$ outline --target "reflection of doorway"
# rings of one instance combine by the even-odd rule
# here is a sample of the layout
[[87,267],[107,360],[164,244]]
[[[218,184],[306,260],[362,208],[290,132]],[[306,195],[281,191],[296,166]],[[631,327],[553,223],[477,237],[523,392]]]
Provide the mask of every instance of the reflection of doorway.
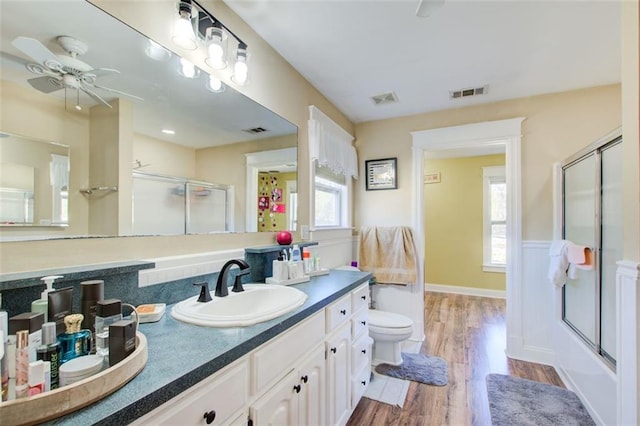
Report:
[[246,154],[246,223],[246,232],[254,232],[258,231],[258,211],[255,207],[258,199],[259,172],[265,172],[276,171],[281,173],[292,172],[296,172],[297,168],[297,148],[294,147]]
[[293,231],[297,231],[297,206],[298,202],[297,191],[297,180],[286,181],[286,191],[288,195],[288,206],[286,214],[287,214],[287,230]]
[[[424,156],[426,151],[436,151],[456,149],[462,149],[471,151],[501,144],[505,145],[506,161],[506,175],[507,191],[510,195],[507,204],[507,265],[506,269],[507,315],[507,353],[517,353],[522,350],[522,325],[521,316],[522,306],[521,275],[522,214],[521,207],[521,124],[524,118],[515,118],[506,120],[495,121],[413,132],[412,136],[413,140],[413,225],[416,232],[416,242],[420,254],[424,260],[424,240],[429,237],[425,233],[424,220],[425,204],[423,187],[424,177]],[[424,284],[424,273],[420,270],[421,279]]]

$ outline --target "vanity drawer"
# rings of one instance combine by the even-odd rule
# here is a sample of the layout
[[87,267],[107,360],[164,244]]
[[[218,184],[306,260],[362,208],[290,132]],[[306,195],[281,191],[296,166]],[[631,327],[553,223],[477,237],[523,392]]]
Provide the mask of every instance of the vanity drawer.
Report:
[[192,387],[135,421],[132,425],[206,425],[204,414],[215,410],[215,424],[223,424],[239,413],[245,406],[248,400],[249,374],[248,359],[245,358],[226,367]]
[[300,357],[324,340],[325,335],[324,326],[324,316],[322,310],[273,340],[261,346],[251,354],[251,394],[255,395],[291,370]]
[[352,297],[352,310],[354,313],[361,309],[368,309],[369,303],[370,294],[369,289],[369,285],[370,284],[366,283],[359,287],[351,293]]
[[351,294],[344,296],[330,305],[325,309],[326,317],[326,333],[328,334],[344,323],[350,318],[352,310],[351,309]]
[[373,340],[368,335],[364,335],[352,344],[351,366],[351,370],[354,376],[364,367],[371,364],[371,359]]
[[360,335],[364,333],[368,336],[368,309],[364,309],[359,311],[354,314],[351,320],[352,330],[352,339],[357,339]]
[[355,408],[362,397],[366,389],[369,384],[371,372],[370,367],[364,368],[355,375],[354,375],[351,386],[351,406]]

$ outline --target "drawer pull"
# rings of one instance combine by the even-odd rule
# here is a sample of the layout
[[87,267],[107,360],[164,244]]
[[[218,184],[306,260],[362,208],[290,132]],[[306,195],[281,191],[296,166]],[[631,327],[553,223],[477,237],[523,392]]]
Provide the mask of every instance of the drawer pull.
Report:
[[342,315],[346,315],[346,310],[344,309],[342,310],[340,310],[340,312]]
[[363,325],[366,325],[366,321],[361,321],[362,326]]
[[337,352],[337,348],[334,347],[330,349],[332,353],[336,354],[335,353]]
[[303,383],[307,383],[308,381],[308,377],[309,376],[305,375],[301,377],[301,379]]
[[367,350],[366,352],[366,349],[364,349],[360,351],[364,354],[366,354]]
[[367,381],[366,383],[366,381],[361,381],[361,384],[364,386],[366,386]]
[[300,393],[301,390],[301,386],[300,385],[296,385],[292,387],[294,388],[292,389],[294,389],[296,393]]
[[211,411],[204,413],[203,419],[204,418],[207,424],[210,424],[215,420],[216,414],[215,410],[211,410]]
[[366,296],[364,295],[362,296],[361,297],[362,300],[366,300]]

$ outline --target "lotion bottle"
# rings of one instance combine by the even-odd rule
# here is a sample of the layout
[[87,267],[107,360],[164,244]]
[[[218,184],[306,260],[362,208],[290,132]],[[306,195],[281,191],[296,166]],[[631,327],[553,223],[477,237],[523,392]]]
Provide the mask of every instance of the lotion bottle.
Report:
[[40,279],[45,283],[45,290],[41,294],[41,298],[36,300],[31,303],[31,312],[41,312],[44,316],[44,321],[47,322],[48,320],[48,293],[53,291],[53,285],[55,280],[58,279],[63,278],[63,276],[46,276]]

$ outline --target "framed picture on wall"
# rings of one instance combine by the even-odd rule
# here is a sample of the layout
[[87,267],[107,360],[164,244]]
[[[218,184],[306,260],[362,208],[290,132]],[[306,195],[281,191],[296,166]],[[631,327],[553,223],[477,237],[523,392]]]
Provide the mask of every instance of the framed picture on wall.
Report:
[[397,189],[397,158],[385,158],[387,159],[365,160],[366,180],[366,190],[378,190]]

